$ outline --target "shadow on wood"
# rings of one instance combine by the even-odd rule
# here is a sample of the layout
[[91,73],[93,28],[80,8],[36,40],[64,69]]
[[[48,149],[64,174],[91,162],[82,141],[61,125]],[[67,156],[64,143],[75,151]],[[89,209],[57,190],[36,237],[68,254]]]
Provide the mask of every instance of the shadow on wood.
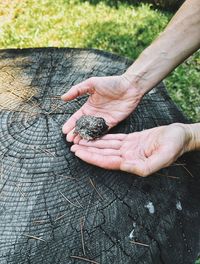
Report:
[[[0,264],[70,264],[74,263],[131,264],[193,264],[199,251],[200,205],[200,196],[199,153],[191,153],[183,157],[173,165],[148,178],[143,178],[118,171],[109,171],[86,164],[77,158],[70,151],[70,144],[66,142],[61,130],[63,123],[83,104],[87,97],[85,96],[64,104],[59,97],[73,85],[91,76],[100,76],[120,74],[130,65],[131,61],[113,54],[95,50],[46,48],[46,49],[1,50],[0,55],[0,96],[1,100],[0,121],[1,156],[0,167],[1,171],[0,190]],[[175,122],[188,122],[175,106],[161,83],[142,99],[143,100],[135,112],[113,129],[113,133],[127,133]]]

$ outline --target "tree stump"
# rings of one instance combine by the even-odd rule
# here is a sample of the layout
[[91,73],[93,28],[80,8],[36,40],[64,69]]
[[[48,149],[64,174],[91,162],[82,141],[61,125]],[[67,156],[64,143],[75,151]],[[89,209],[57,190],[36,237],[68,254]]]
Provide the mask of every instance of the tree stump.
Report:
[[[3,50],[0,53],[0,141],[0,152],[1,156],[0,167],[1,176],[0,183],[0,264],[70,264],[74,263],[129,264],[193,264],[198,254],[200,247],[199,231],[200,225],[200,156],[198,152],[187,154],[171,166],[156,173],[152,177],[143,178],[123,172],[101,169],[79,160],[70,150],[71,144],[66,142],[61,130],[63,123],[86,101],[87,95],[64,104],[60,99],[60,95],[67,91],[71,86],[89,77],[121,74],[131,64],[130,60],[99,50],[45,48],[41,49]],[[176,122],[188,122],[172,101],[161,83],[145,96],[135,112],[111,131],[113,133],[128,133]]]

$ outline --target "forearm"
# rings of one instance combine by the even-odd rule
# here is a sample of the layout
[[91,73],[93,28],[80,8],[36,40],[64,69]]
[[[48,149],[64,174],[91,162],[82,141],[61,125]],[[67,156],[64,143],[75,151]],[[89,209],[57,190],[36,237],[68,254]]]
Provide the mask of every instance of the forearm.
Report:
[[200,0],[187,0],[178,11],[172,19],[164,31],[149,47],[145,49],[134,63],[129,67],[127,71],[123,74],[125,78],[129,80],[130,84],[134,87],[138,88],[144,94],[150,90],[164,78],[176,67],[200,47]]

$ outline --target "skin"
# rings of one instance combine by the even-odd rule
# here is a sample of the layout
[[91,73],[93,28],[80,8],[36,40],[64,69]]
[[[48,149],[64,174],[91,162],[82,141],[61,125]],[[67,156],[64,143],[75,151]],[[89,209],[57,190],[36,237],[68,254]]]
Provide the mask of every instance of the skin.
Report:
[[83,115],[91,115],[103,117],[106,121],[106,123],[110,128],[116,125],[125,118],[136,108],[142,97],[140,89],[130,89],[130,84],[125,77],[121,76],[111,76],[107,77],[92,77],[81,83],[72,87],[67,93],[62,96],[63,101],[68,101],[74,99],[79,96],[87,93],[90,94],[86,103],[74,114],[70,117],[63,127],[63,133],[67,134],[67,140],[72,142],[77,143],[80,138],[74,135],[74,129],[76,121]]
[[[193,147],[193,135],[190,131],[190,126],[176,123],[171,125],[158,127],[138,132],[127,134],[110,134],[105,136],[98,140],[89,142],[85,140],[81,139],[78,144],[74,144],[71,148],[75,155],[87,162],[103,168],[109,169],[120,170],[139,175],[145,177],[155,172],[164,167],[166,167],[173,163],[180,156],[184,153],[191,150]],[[200,124],[198,129],[196,130],[200,130]]]
[[140,132],[132,133],[128,135],[124,134],[113,134],[107,135],[96,141],[88,142],[73,134],[76,120],[83,115],[91,115],[103,117],[110,128],[116,125],[130,114],[137,106],[144,95],[149,91],[165,77],[176,67],[200,47],[200,0],[187,0],[172,19],[164,31],[148,48],[144,50],[135,62],[129,67],[125,73],[119,76],[97,77],[93,77],[82,82],[74,86],[65,94],[61,98],[66,102],[84,94],[89,94],[88,101],[63,125],[63,133],[67,134],[67,140],[74,143],[71,149],[78,157],[87,162],[104,168],[122,170],[142,176],[147,176],[164,167],[168,166],[184,153],[188,151],[200,149],[200,123],[187,125],[177,123],[166,126],[158,127]]

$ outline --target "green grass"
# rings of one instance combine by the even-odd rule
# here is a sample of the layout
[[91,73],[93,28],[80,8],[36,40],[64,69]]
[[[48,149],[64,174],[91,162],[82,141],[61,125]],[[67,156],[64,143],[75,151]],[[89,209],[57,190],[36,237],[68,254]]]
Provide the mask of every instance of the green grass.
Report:
[[[13,48],[36,47],[52,46],[63,47],[85,47],[102,49],[123,55],[131,58],[135,60],[142,50],[149,45],[152,41],[165,27],[172,15],[172,14],[154,10],[149,5],[140,5],[136,7],[118,2],[117,8],[101,3],[93,5],[86,1],[76,0],[26,0],[22,1],[18,0],[5,0],[0,2],[0,48]],[[178,67],[165,81],[171,95],[174,100],[185,113],[189,117],[194,121],[200,121],[200,80],[199,76],[200,64],[200,53],[197,52],[185,63]]]

